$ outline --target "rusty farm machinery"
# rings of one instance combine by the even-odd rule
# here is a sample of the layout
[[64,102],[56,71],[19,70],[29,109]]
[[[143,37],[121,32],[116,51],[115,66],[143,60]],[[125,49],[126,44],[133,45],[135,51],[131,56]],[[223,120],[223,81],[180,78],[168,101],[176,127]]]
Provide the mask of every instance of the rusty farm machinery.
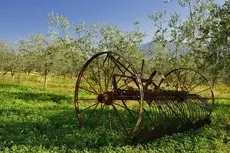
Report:
[[202,74],[195,70],[187,68],[180,68],[172,70],[165,75],[158,75],[158,73],[155,69],[148,77],[143,74],[144,62],[142,62],[142,66],[140,72],[137,72],[133,65],[126,59],[117,53],[109,52],[103,52],[95,54],[85,64],[78,75],[75,86],[75,93],[74,102],[77,118],[80,126],[83,127],[95,128],[99,127],[116,132],[129,137],[136,142],[142,142],[179,132],[186,131],[190,129],[196,129],[210,123],[210,117],[212,110],[212,105],[214,101],[214,95],[211,87],[207,80]]

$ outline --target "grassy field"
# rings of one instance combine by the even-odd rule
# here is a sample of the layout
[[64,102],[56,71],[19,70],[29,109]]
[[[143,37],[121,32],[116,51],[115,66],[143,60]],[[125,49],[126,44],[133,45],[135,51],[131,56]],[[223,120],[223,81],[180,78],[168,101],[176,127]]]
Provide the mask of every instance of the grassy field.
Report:
[[45,90],[42,87],[42,80],[37,75],[27,78],[25,76],[12,80],[7,76],[1,77],[0,82],[0,151],[3,152],[86,152],[170,152],[212,152],[214,153],[219,152],[230,153],[230,100],[226,99],[230,96],[230,89],[225,86],[220,85],[215,88],[215,92],[217,99],[214,106],[214,111],[212,114],[212,123],[201,128],[195,131],[190,131],[183,133],[175,134],[171,136],[167,136],[147,143],[135,145],[128,144],[123,141],[117,141],[119,140],[116,135],[108,134],[102,130],[89,131],[91,129],[81,129],[77,127],[73,103],[73,85],[74,80],[69,79],[65,80],[62,78],[50,78],[48,86]]

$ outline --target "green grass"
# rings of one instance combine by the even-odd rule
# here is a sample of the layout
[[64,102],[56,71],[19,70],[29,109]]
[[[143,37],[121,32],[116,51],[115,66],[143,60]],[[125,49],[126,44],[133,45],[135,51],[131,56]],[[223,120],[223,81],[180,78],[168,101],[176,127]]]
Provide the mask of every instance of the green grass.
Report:
[[[214,111],[212,114],[212,123],[201,128],[195,131],[189,131],[185,133],[180,133],[170,136],[166,136],[143,144],[133,145],[119,139],[119,138],[116,134],[108,133],[102,129],[97,129],[93,131],[88,128],[80,129],[77,125],[72,99],[73,95],[73,80],[69,79],[64,83],[60,83],[61,79],[55,82],[55,80],[49,80],[48,88],[43,90],[41,81],[37,78],[29,80],[20,78],[13,81],[6,81],[10,79],[3,78],[0,82],[0,151],[3,152],[84,152],[167,152],[205,152],[223,152],[227,153],[230,152],[230,100],[226,99],[217,100],[214,106]],[[217,89],[225,91],[226,92],[217,91],[219,97],[224,96],[225,99],[228,93],[226,87],[218,86]]]

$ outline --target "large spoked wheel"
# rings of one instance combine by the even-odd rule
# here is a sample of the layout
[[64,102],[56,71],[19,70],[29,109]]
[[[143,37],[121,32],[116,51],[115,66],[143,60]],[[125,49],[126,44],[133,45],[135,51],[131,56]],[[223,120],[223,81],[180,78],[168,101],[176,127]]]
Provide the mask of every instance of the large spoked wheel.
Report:
[[187,68],[179,68],[174,70],[173,70],[166,74],[159,84],[159,90],[169,90],[180,91],[184,91],[193,96],[191,97],[193,98],[189,98],[186,100],[181,100],[181,102],[174,102],[176,103],[171,106],[175,107],[174,111],[180,112],[181,115],[191,121],[196,121],[201,119],[205,119],[209,117],[212,111],[212,106],[214,102],[214,96],[212,88],[208,81],[202,74],[195,70]]
[[[81,70],[77,78],[75,86],[75,93],[74,102],[76,114],[81,127],[88,127],[92,129],[97,128],[103,128],[106,130],[117,132],[123,134],[130,135],[137,130],[140,124],[142,112],[143,94],[142,84],[140,78],[131,64],[125,59],[118,54],[111,52],[102,52],[95,55],[87,61]],[[140,91],[139,100],[135,101],[127,100],[116,100],[116,91],[121,90],[129,90]],[[116,84],[117,87],[113,86]]]

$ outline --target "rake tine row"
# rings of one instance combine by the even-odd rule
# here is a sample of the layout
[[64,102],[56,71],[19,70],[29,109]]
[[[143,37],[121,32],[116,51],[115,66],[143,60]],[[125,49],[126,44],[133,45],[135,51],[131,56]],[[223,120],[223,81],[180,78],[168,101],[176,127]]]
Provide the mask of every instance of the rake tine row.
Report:
[[[158,83],[154,80],[157,76],[157,71],[155,70],[150,73],[149,77],[144,78],[144,61],[142,62],[141,71],[137,72],[130,61],[116,53],[110,52],[101,52],[90,58],[85,64],[78,75],[75,86],[74,104],[78,121],[82,127],[87,127],[94,129],[100,126],[112,133],[115,132],[130,138],[136,142],[142,142],[161,137],[165,135],[170,135],[177,132],[183,132],[192,129],[196,129],[211,122],[210,117],[212,110],[212,105],[214,102],[214,96],[212,88],[205,77],[200,73],[195,70],[187,68],[181,68],[172,70],[164,75],[160,75]],[[87,96],[88,94],[89,98],[81,98]],[[101,105],[101,107],[96,106]]]

